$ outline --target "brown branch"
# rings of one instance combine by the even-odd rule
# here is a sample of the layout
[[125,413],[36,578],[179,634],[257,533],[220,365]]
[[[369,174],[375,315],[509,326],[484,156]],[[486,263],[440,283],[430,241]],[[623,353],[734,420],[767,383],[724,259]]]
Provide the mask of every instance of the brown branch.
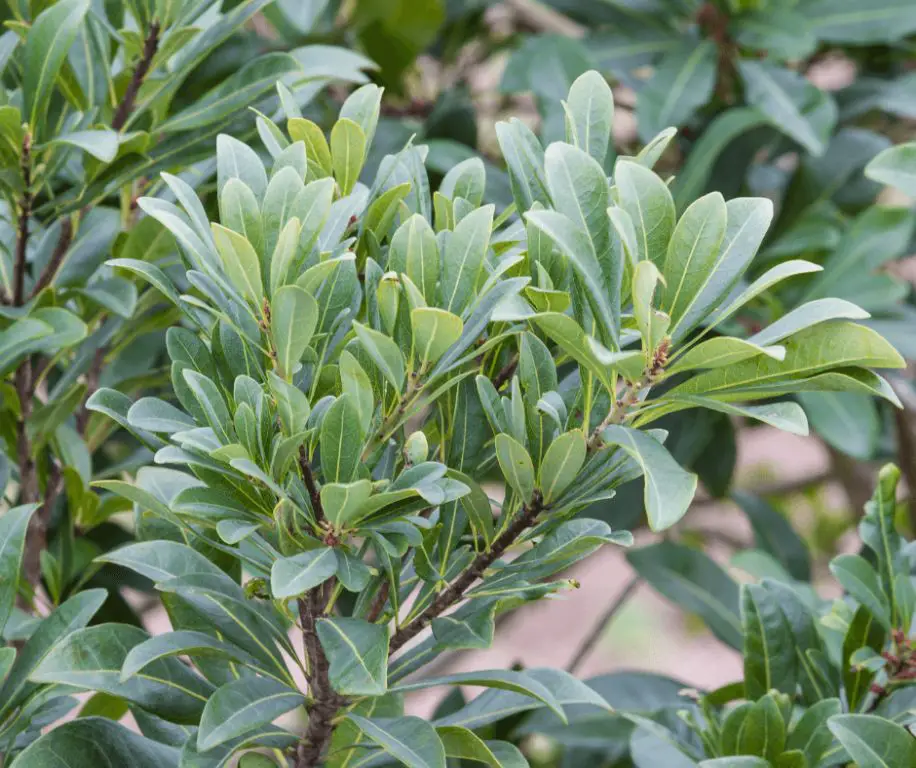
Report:
[[513,376],[517,368],[519,360],[518,354],[515,354],[510,360],[492,379],[492,384],[497,391]]
[[144,43],[143,52],[121,101],[112,120],[111,127],[117,131],[122,131],[134,108],[137,96],[149,71],[153,59],[158,49],[160,28],[158,21],[153,21],[150,25],[147,37]]
[[46,287],[50,284],[56,275],[73,240],[73,223],[71,218],[68,216],[62,219],[60,235],[50,258],[47,264],[30,292],[29,298],[36,296]]
[[27,266],[27,250],[29,234],[29,220],[31,213],[33,199],[31,188],[31,134],[26,131],[22,143],[20,165],[23,184],[23,193],[20,200],[13,280],[13,306],[19,307],[23,305],[25,298],[25,274]]
[[320,643],[316,630],[317,622],[325,610],[324,590],[321,586],[310,591],[306,597],[299,599],[298,604],[303,636],[303,644],[307,662],[307,679],[312,702],[307,706],[308,723],[304,741],[299,744],[296,756],[296,768],[312,768],[320,764],[322,755],[330,740],[333,730],[333,716],[346,702],[331,686],[329,678],[329,662]]
[[461,600],[465,593],[484,573],[489,566],[505,553],[521,534],[535,523],[537,517],[545,509],[540,495],[536,495],[531,503],[525,506],[504,532],[495,539],[489,550],[478,555],[468,568],[437,596],[427,608],[410,622],[396,631],[390,640],[389,651],[392,655],[423,630],[435,618]]
[[317,523],[323,522],[325,518],[319,490],[312,471],[304,445],[300,447],[299,458],[299,465]]
[[[30,520],[27,532],[27,545],[25,549],[23,563],[23,571],[28,583],[35,587],[41,582],[41,552],[45,550],[47,545],[47,533],[54,504],[63,486],[60,466],[52,457],[42,504]],[[37,487],[35,491],[37,497]]]

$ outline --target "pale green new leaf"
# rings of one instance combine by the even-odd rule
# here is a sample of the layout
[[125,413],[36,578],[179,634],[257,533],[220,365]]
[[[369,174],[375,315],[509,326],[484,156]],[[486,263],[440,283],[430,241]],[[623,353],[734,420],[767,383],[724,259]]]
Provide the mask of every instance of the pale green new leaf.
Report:
[[445,310],[433,307],[419,307],[412,310],[410,315],[413,338],[414,352],[419,364],[419,370],[423,371],[438,361],[451,345],[455,343],[462,334],[463,324],[460,317]]
[[445,309],[456,314],[461,314],[470,303],[478,284],[489,244],[494,210],[494,205],[488,205],[474,211],[463,218],[457,225],[446,241],[442,258],[440,290]]
[[212,231],[217,250],[226,274],[234,287],[254,305],[259,308],[265,297],[258,254],[250,242],[242,235],[217,223],[212,223]]
[[534,467],[530,456],[524,446],[508,434],[498,434],[495,439],[496,455],[504,477],[509,485],[520,497],[522,501],[526,503],[530,500],[535,488],[535,476]]
[[349,195],[357,181],[364,162],[367,148],[367,139],[365,134],[358,124],[347,118],[340,118],[332,129],[330,136],[330,145],[331,163],[334,174],[343,196]]
[[308,346],[317,325],[319,310],[317,302],[309,293],[295,285],[287,285],[278,290],[271,301],[270,329],[280,374],[289,379]]
[[585,461],[587,448],[585,437],[581,430],[572,430],[556,437],[547,448],[539,468],[538,486],[543,496],[545,503],[549,504],[561,495],[563,491],[572,484]]

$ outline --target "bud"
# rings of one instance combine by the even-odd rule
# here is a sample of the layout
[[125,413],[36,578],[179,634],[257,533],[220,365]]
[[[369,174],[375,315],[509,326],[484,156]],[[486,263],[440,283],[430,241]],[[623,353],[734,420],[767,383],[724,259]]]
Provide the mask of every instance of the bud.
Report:
[[409,464],[414,465],[427,461],[428,453],[428,442],[425,434],[421,431],[416,431],[409,436],[405,444],[404,453]]

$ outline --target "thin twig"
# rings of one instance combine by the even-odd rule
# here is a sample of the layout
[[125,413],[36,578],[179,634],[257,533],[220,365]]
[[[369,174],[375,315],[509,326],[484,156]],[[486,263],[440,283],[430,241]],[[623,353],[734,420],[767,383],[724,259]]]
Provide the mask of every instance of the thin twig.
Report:
[[522,533],[534,524],[538,516],[545,508],[539,494],[532,501],[524,507],[503,533],[494,540],[489,550],[478,555],[468,568],[440,593],[426,609],[407,624],[396,631],[389,641],[389,653],[393,654],[418,634],[438,616],[461,600],[466,592],[483,574],[516,540]]
[[300,446],[299,459],[299,465],[316,519],[316,522],[321,523],[325,518],[319,490],[316,483],[306,451],[305,446]]
[[13,280],[13,306],[19,307],[23,305],[25,298],[25,275],[27,267],[27,256],[29,233],[29,220],[31,213],[33,198],[31,188],[31,134],[26,131],[22,143],[20,165],[23,184],[23,192],[20,200]]
[[566,667],[567,671],[572,674],[576,672],[593,650],[618,612],[627,602],[641,583],[641,577],[634,576],[626,585],[622,591],[615,599],[595,624],[592,630],[581,643]]
[[70,216],[65,216],[62,221],[60,234],[49,261],[36,281],[29,295],[30,299],[37,295],[52,282],[57,273],[72,242],[73,236],[73,222]]
[[133,111],[139,91],[149,71],[153,59],[158,49],[160,26],[158,21],[151,21],[148,34],[144,44],[142,55],[134,71],[133,75],[113,118],[111,125],[112,129],[118,131],[122,130]]
[[516,353],[510,360],[492,379],[492,384],[497,391],[513,376],[517,368],[519,361],[519,357]]

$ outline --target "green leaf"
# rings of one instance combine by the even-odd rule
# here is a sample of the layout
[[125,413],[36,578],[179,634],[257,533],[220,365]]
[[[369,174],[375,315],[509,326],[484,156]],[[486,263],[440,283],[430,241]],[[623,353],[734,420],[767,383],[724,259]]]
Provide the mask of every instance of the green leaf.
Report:
[[808,302],[797,307],[761,331],[750,337],[747,341],[762,346],[779,342],[795,333],[818,323],[836,319],[867,319],[871,315],[854,304],[843,299],[825,298]]
[[762,51],[779,60],[798,60],[809,56],[816,49],[817,41],[806,18],[794,9],[783,7],[778,12],[756,11],[741,16],[737,21],[734,33],[736,40],[743,46]]
[[916,21],[913,17],[911,4],[906,0],[880,0],[872,4],[863,5],[855,0],[812,0],[799,5],[799,12],[803,14],[814,35],[819,39],[829,42],[859,45],[891,43],[916,31]]
[[86,625],[97,612],[108,597],[107,591],[101,589],[91,589],[79,593],[70,598],[40,622],[17,655],[16,659],[0,689],[0,712],[16,706],[29,691],[27,681],[35,668],[58,643],[72,632]]
[[391,240],[388,257],[388,270],[401,274],[407,274],[408,278],[419,288],[425,300],[434,301],[440,268],[439,252],[434,231],[424,217],[419,214],[413,214],[397,228]]
[[403,385],[406,371],[405,370],[404,356],[397,344],[392,338],[363,324],[354,322],[353,328],[357,338],[366,352],[379,369],[384,377],[394,388],[399,394]]
[[906,544],[896,529],[896,493],[901,471],[896,466],[888,464],[880,470],[876,487],[871,499],[866,503],[864,516],[859,524],[859,534],[864,545],[874,552],[884,590],[892,609],[893,625],[898,626],[898,598],[896,594],[896,584],[900,573],[905,572],[905,567],[901,562],[901,553]]
[[157,660],[174,656],[211,657],[226,659],[256,668],[260,667],[259,662],[241,649],[230,643],[219,639],[203,632],[187,630],[179,630],[153,636],[132,648],[125,658],[120,671],[120,677],[122,682],[132,677]]
[[322,420],[320,431],[321,468],[326,482],[349,482],[355,475],[360,459],[363,437],[359,412],[350,395],[342,394],[332,404]]
[[164,272],[154,265],[134,259],[118,258],[120,259],[110,259],[105,263],[109,266],[124,269],[140,276],[158,290],[176,306],[180,305],[180,298],[178,293],[171,281]]
[[865,175],[869,178],[883,184],[898,188],[910,197],[916,197],[916,143],[908,143],[885,149],[870,161],[865,169]]
[[[476,729],[487,724],[502,720],[513,714],[539,708],[544,706],[529,696],[509,691],[491,689],[485,691],[460,710],[439,718],[435,722],[436,726],[458,726]],[[543,685],[552,695],[557,704],[564,707],[568,705],[583,704],[607,710],[608,702],[592,688],[563,670],[544,668],[531,668],[525,670],[525,674]],[[551,712],[551,716],[555,723],[556,717]]]
[[497,140],[507,165],[513,197],[519,213],[523,214],[529,210],[535,202],[545,206],[551,204],[544,177],[543,158],[543,149],[538,139],[526,125],[516,118],[506,122],[498,122],[495,127]]
[[366,136],[358,124],[349,119],[343,117],[333,126],[330,136],[330,146],[331,162],[334,174],[343,196],[349,195],[358,179],[364,162],[367,148],[367,141]]
[[174,722],[192,724],[196,723],[211,691],[211,687],[177,659],[165,658],[151,663],[144,671],[125,681],[121,682],[121,669],[130,649],[149,639],[149,634],[136,627],[119,624],[104,624],[75,631],[55,646],[41,661],[31,674],[30,679],[35,682],[69,685],[105,692],[132,701],[152,713]]
[[741,622],[739,616],[739,587],[723,569],[703,553],[685,546],[668,542],[658,544],[627,552],[627,559],[640,576],[671,601],[682,608],[700,616],[718,638],[733,648],[741,649],[743,640]]
[[460,338],[463,328],[463,324],[460,317],[445,310],[433,307],[419,307],[412,310],[410,315],[414,349],[419,363],[419,370],[424,371],[439,360],[446,351]]
[[386,627],[353,618],[322,618],[317,623],[318,637],[330,663],[329,673],[331,685],[338,694],[349,696],[381,696],[387,689],[388,632]]
[[192,417],[169,403],[152,397],[144,397],[135,402],[127,412],[127,418],[132,427],[156,433],[165,433],[170,434],[194,428],[197,424]]
[[[727,296],[751,262],[763,240],[773,216],[773,206],[770,200],[762,198],[739,198],[726,202],[727,228],[717,258],[709,267],[708,273],[696,285],[692,297],[671,330],[673,340],[678,341],[707,317],[709,311],[717,306]],[[742,303],[751,300],[749,295]],[[776,274],[773,279],[783,279]],[[809,265],[813,269],[817,268],[813,265]]]
[[301,72],[301,65],[291,54],[279,52],[271,52],[244,63],[240,68],[213,89],[195,100],[192,105],[172,116],[158,127],[159,132],[174,133],[198,130],[218,122],[243,109],[259,97],[275,87],[275,83],[283,76]]
[[890,606],[882,588],[879,576],[872,565],[862,557],[852,554],[842,554],[830,561],[830,571],[847,592],[867,609],[887,630],[891,630]]
[[298,253],[301,228],[299,219],[294,216],[287,221],[277,237],[275,248],[270,258],[270,284],[271,296],[275,297],[279,289],[288,283],[290,269]]
[[23,73],[22,87],[23,113],[31,128],[34,139],[40,141],[42,137],[42,127],[46,125],[45,113],[53,92],[55,82],[72,44],[89,8],[90,0],[61,0],[37,15],[27,33],[22,63]]
[[780,361],[785,359],[785,348],[781,346],[762,347],[743,339],[731,337],[715,337],[701,342],[673,360],[666,373],[672,375],[697,369],[715,369],[730,366],[762,355]]
[[26,535],[31,517],[40,504],[26,504],[9,509],[0,516],[0,585],[0,633],[5,626],[16,600],[25,547]]
[[795,643],[792,633],[775,595],[759,585],[746,584],[741,587],[741,613],[744,642],[743,654],[744,660],[745,696],[751,700],[759,699],[773,689],[792,695],[796,689]]
[[494,205],[488,205],[474,211],[463,218],[457,225],[446,241],[442,258],[440,290],[445,309],[456,314],[461,314],[468,305],[476,291],[489,245],[494,209]]
[[781,380],[810,376],[830,369],[848,366],[900,368],[905,364],[895,349],[876,332],[866,327],[841,321],[818,324],[799,332],[785,342],[786,354],[782,362],[762,355],[723,369],[715,369],[699,375],[673,388],[670,394],[704,394],[730,397],[743,389]]
[[497,434],[495,440],[496,456],[503,474],[508,484],[519,496],[524,504],[531,499],[535,489],[535,478],[534,467],[530,456],[524,446],[508,434]]
[[447,726],[436,728],[438,735],[442,742],[447,757],[459,760],[467,760],[488,765],[492,768],[528,768],[528,763],[518,748],[507,742],[486,742],[471,731],[466,728]]
[[679,127],[688,121],[697,109],[709,101],[715,84],[717,67],[717,48],[710,39],[699,43],[692,41],[685,41],[662,57],[652,76],[639,95],[636,113],[640,136],[645,143],[660,131],[670,126]]
[[869,686],[876,674],[866,666],[858,666],[853,660],[855,653],[864,648],[869,648],[876,652],[883,647],[887,636],[886,630],[865,606],[860,605],[853,616],[843,641],[842,654],[843,684],[845,688],[849,710],[855,711],[869,694]]
[[259,677],[244,677],[221,686],[210,696],[202,713],[196,741],[198,750],[206,751],[237,737],[249,732],[259,726],[268,724],[280,716],[306,702],[302,694],[271,678]]
[[39,341],[50,337],[54,332],[54,328],[49,324],[33,318],[26,317],[19,319],[6,329],[0,333],[0,372],[4,373],[14,367],[18,360],[33,350]]
[[281,375],[287,378],[291,377],[295,367],[308,347],[317,324],[319,312],[318,304],[313,297],[300,287],[288,284],[277,291],[271,301],[271,311],[270,326],[273,344],[277,355],[277,361]]
[[573,430],[557,436],[547,448],[539,468],[538,487],[542,493],[545,503],[549,504],[560,496],[575,480],[585,461],[587,450],[586,438],[581,430]]
[[762,757],[743,755],[745,756],[732,756],[700,761],[698,768],[772,768],[772,763]]
[[320,127],[312,121],[299,117],[288,119],[287,127],[290,137],[294,142],[301,141],[305,143],[307,156],[309,162],[312,175],[323,177],[330,176],[333,171],[331,152],[326,138]]
[[662,444],[646,433],[618,425],[611,425],[600,434],[605,445],[619,445],[641,468],[644,478],[644,500],[650,528],[654,531],[664,530],[677,522],[685,514],[693,499],[697,484],[697,475],[684,471],[674,460]]
[[676,325],[694,303],[720,258],[721,248],[727,225],[727,207],[720,193],[713,192],[697,200],[687,208],[676,225],[669,244],[662,272],[667,286],[660,308],[670,315],[672,325]]
[[226,274],[234,287],[256,307],[260,308],[265,296],[259,258],[252,244],[243,236],[219,224],[213,223],[212,228],[213,237]]
[[[597,255],[587,230],[562,213],[556,211],[532,210],[526,214],[526,220],[550,238],[565,257],[582,283],[589,302],[595,310],[596,319],[600,324],[603,342],[616,349],[618,333],[618,321],[615,317],[616,297],[612,304]],[[601,208],[601,215],[607,220],[606,210]]]
[[271,593],[275,599],[288,599],[302,594],[326,581],[336,573],[338,564],[334,549],[327,547],[320,547],[289,557],[285,557],[275,560],[271,568]]
[[97,159],[105,163],[111,163],[117,155],[119,147],[119,136],[117,132],[109,129],[92,129],[72,132],[55,136],[49,143],[52,146],[61,144],[76,147],[86,152]]
[[831,127],[836,118],[836,108],[829,96],[823,94],[801,75],[773,64],[741,58],[738,62],[738,69],[745,86],[746,97],[749,103],[768,116],[775,127],[795,140],[815,156],[826,151],[826,139],[805,108],[818,95],[830,106],[832,118],[830,122]]
[[219,134],[217,138],[217,161],[218,193],[221,195],[228,181],[233,178],[237,178],[251,190],[256,199],[260,201],[263,197],[268,184],[268,178],[262,162],[255,151],[239,140],[225,134]]
[[431,626],[437,648],[453,650],[462,649],[485,649],[492,645],[495,628],[495,618],[496,603],[492,602],[483,609],[472,608],[472,604],[451,614],[433,619]]
[[351,93],[341,106],[339,114],[341,118],[351,119],[359,125],[366,137],[367,144],[371,144],[377,126],[380,110],[380,104],[383,93],[383,89],[371,83],[362,86]]
[[181,372],[184,379],[202,409],[208,423],[215,433],[217,438],[224,446],[234,442],[234,429],[227,405],[217,385],[206,376],[190,369],[186,369]]
[[61,724],[34,742],[17,756],[13,763],[18,768],[97,768],[101,765],[128,765],[132,768],[163,768],[177,765],[179,757],[178,749],[144,737],[113,721],[100,717],[86,717]]
[[384,751],[408,768],[446,768],[446,753],[438,734],[431,724],[417,717],[401,717],[394,719],[368,719],[355,714],[348,714],[347,718],[355,724],[367,738],[379,745]]
[[907,768],[916,763],[916,741],[902,726],[876,715],[864,715],[849,714],[832,716],[828,721],[828,727],[860,768]]
[[676,214],[673,200],[666,184],[652,171],[635,162],[621,159],[616,163],[615,174],[619,206],[628,214],[633,224],[636,237],[636,261],[649,260],[658,266],[662,266],[666,257],[668,244],[675,226]]
[[512,670],[486,670],[474,672],[462,672],[439,677],[428,678],[411,683],[401,684],[391,690],[395,692],[406,692],[447,685],[468,685],[513,692],[530,697],[544,704],[560,718],[566,720],[563,710],[548,687],[523,672]]
[[614,102],[612,92],[605,78],[595,71],[591,70],[580,75],[571,85],[565,106],[567,115],[567,141],[588,153],[600,166],[604,167],[610,143],[614,116]]
[[259,253],[263,252],[264,236],[259,203],[251,189],[239,178],[234,177],[227,180],[219,195],[219,205],[220,219],[224,225],[243,236],[251,244],[255,251]]
[[828,727],[828,719],[842,711],[840,701],[834,698],[820,701],[814,704],[804,712],[793,727],[786,744],[788,750],[801,750],[808,761],[808,765],[818,765],[821,758],[830,747],[833,741],[832,735]]

